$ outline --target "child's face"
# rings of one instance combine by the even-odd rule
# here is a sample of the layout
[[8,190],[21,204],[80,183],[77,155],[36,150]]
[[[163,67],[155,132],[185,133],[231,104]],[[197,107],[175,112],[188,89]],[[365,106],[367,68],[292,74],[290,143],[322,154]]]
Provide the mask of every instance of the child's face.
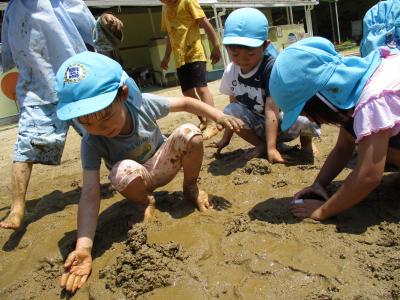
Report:
[[126,124],[128,121],[128,113],[123,103],[124,101],[119,100],[113,102],[110,106],[96,113],[86,116],[80,117],[79,121],[87,131],[89,134],[94,135],[104,136],[109,138],[114,137],[120,134],[124,134],[123,129],[126,128]]
[[241,72],[244,74],[248,73],[258,65],[263,58],[264,54],[265,46],[263,45],[256,48],[235,47],[235,46],[231,47],[227,47],[228,53],[232,62],[240,67]]

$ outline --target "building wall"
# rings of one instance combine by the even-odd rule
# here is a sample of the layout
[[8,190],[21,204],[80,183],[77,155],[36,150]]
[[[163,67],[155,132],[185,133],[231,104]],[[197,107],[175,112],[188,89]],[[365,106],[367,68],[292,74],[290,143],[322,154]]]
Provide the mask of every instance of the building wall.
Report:
[[[357,21],[362,20],[367,10],[380,1],[377,0],[340,0],[337,4],[339,20],[339,24],[341,35],[341,42],[352,39],[359,42],[360,37],[352,37],[352,29],[351,25],[352,21]],[[332,3],[331,5],[333,13],[333,20],[331,20],[329,5],[329,3],[320,1],[320,4],[316,6],[312,13],[314,31],[314,35],[322,36],[334,41],[331,22],[333,21],[333,26],[335,33],[335,41],[339,41],[338,40],[334,10],[334,4]]]

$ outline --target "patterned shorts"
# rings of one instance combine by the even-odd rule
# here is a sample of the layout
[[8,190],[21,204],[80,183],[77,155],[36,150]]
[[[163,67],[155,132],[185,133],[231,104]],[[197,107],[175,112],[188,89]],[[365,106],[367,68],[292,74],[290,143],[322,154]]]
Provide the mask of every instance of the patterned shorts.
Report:
[[201,135],[201,131],[195,126],[191,124],[183,124],[172,132],[172,133],[151,158],[142,165],[132,160],[124,160],[120,161],[114,165],[110,173],[109,178],[115,189],[120,192],[126,189],[129,184],[135,179],[139,177],[145,180],[146,183],[149,190],[153,190],[158,187],[165,185],[173,179],[181,168],[182,164],[182,157],[186,154],[188,144],[195,135]]
[[56,115],[56,104],[46,104],[44,105],[27,106],[21,108],[19,122],[19,129],[14,151],[14,161],[19,162],[28,162],[45,164],[50,165],[59,165],[63,151],[68,129],[68,123],[64,121],[59,120]]

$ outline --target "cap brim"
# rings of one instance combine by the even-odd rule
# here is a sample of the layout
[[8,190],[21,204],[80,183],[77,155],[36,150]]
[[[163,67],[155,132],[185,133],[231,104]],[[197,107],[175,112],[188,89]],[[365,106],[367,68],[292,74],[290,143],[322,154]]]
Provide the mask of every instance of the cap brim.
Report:
[[304,103],[302,103],[290,111],[284,112],[283,119],[281,125],[281,130],[284,131],[288,130],[295,122],[299,116],[303,109],[306,103],[305,101]]
[[230,36],[232,37],[229,36],[225,37],[224,36],[223,43],[225,45],[240,45],[250,47],[257,47],[261,46],[264,42],[265,41],[257,39],[245,37]]
[[103,109],[110,105],[114,100],[119,89],[89,98],[84,99],[77,101],[64,103],[60,101],[57,106],[57,117],[61,120],[68,120],[76,118],[82,116],[94,113]]

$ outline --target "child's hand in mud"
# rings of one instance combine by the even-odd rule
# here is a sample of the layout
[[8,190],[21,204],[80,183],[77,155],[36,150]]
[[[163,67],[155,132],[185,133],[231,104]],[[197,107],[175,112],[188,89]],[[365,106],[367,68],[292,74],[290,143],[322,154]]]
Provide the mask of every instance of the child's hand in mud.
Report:
[[319,209],[325,202],[320,200],[310,199],[297,199],[292,201],[290,208],[291,213],[295,216],[301,218],[310,218],[318,221],[322,220],[321,213]]
[[217,120],[217,126],[219,130],[223,130],[221,129],[226,128],[234,131],[235,132],[240,132],[244,125],[243,121],[233,116],[228,115],[224,115]]
[[314,184],[310,186],[305,188],[294,195],[294,199],[303,199],[305,198],[323,200],[328,200],[329,196],[326,190],[323,186],[318,183],[314,183]]
[[82,287],[87,280],[91,272],[92,260],[90,249],[82,248],[84,249],[73,250],[68,256],[64,264],[64,268],[65,270],[61,278],[61,287],[70,292],[74,293],[77,289]]
[[230,141],[231,140],[221,139],[220,141],[211,143],[208,147],[215,148],[217,149],[215,155],[215,156],[219,156],[223,148],[224,148],[229,145]]

